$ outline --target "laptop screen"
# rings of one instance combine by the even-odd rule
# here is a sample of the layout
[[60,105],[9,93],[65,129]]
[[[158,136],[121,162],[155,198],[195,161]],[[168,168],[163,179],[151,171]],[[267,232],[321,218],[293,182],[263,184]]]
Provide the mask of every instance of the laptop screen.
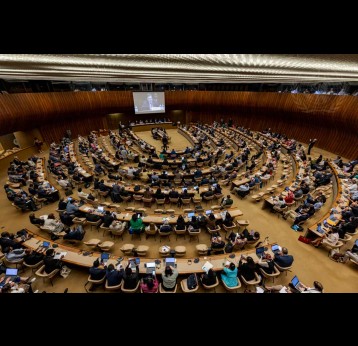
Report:
[[210,210],[208,210],[205,212],[207,216],[208,215],[209,215],[213,212]]
[[147,268],[151,268],[154,269],[156,265],[155,262],[147,262],[146,265]]
[[98,206],[98,212],[102,212],[101,213],[104,211],[104,207],[102,206]]
[[273,252],[274,251],[275,251],[279,250],[279,245],[277,244],[273,244],[271,248]]
[[49,247],[50,245],[50,243],[45,241],[43,243],[43,247]]
[[264,253],[265,249],[264,247],[260,247],[256,249],[256,255],[260,255]]
[[193,212],[189,213],[188,214],[188,218],[190,219],[196,214]]
[[175,266],[175,258],[166,258],[166,266],[176,267]]
[[358,238],[355,242],[355,245],[358,246]]
[[12,276],[16,276],[18,273],[18,269],[8,268],[6,270],[6,274],[4,275]]
[[216,188],[217,187],[217,183],[213,183],[215,184],[212,184],[212,187]]
[[187,188],[182,188],[182,190],[183,192],[187,190]]
[[106,259],[107,261],[109,258],[109,253],[102,253],[101,255],[101,259],[104,260]]
[[295,287],[299,284],[299,280],[297,276],[294,276],[292,280],[291,281],[292,285]]

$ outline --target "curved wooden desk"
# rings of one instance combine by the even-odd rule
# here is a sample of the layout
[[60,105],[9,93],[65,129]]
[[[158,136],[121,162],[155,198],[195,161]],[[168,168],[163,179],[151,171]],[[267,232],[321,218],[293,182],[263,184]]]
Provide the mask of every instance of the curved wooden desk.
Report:
[[334,201],[331,208],[329,210],[319,221],[307,228],[307,230],[305,236],[309,238],[311,238],[318,235],[318,236],[322,237],[322,234],[317,231],[317,224],[320,223],[322,224],[324,220],[328,218],[329,217],[331,213],[331,209],[338,206],[342,193],[342,185],[338,176],[338,173],[336,169],[329,160],[328,162],[328,166],[329,165],[332,171],[333,175],[332,177],[334,181],[332,185],[333,185],[333,195],[334,195],[333,199]]
[[[142,217],[143,223],[150,224],[148,223],[163,224],[163,218],[168,219],[169,224],[176,224],[178,216],[177,215],[171,216],[167,214],[154,214],[152,215],[147,215]],[[123,212],[119,213],[115,213],[118,220],[123,221],[130,221],[134,212]],[[96,209],[92,205],[88,204],[84,204],[78,209],[82,212],[87,213],[92,213],[102,215],[96,212]],[[243,215],[242,211],[236,208],[227,209],[233,218]],[[216,219],[218,220],[222,219],[221,214],[219,213],[214,213]],[[185,221],[188,221],[186,215],[185,217]]]
[[194,146],[199,143],[197,139],[191,135],[191,133],[189,131],[185,130],[182,128],[178,128],[178,133],[180,133],[182,135]]
[[130,125],[133,131],[136,132],[145,131],[149,131],[154,127],[161,127],[167,129],[174,129],[177,127],[173,125],[173,122],[169,121],[171,122],[150,123],[136,124],[132,124]]
[[[210,256],[200,257],[198,263],[194,263],[193,258],[176,258],[178,274],[203,273],[202,265],[203,266],[207,260],[213,264],[213,270],[217,271],[221,271],[226,260],[233,261],[237,266],[241,254],[250,255],[256,262],[260,261],[256,255],[254,247],[253,249],[232,253],[236,255],[233,259],[228,256],[231,254],[214,255]],[[68,252],[62,260],[63,262],[73,264],[82,267],[91,268],[95,260],[101,256],[101,252],[95,252],[90,256],[84,256],[82,250],[56,243],[35,234],[34,237],[28,240],[21,245],[31,249],[36,249],[40,248],[44,241],[49,242],[51,247],[54,243],[59,246],[53,249],[58,253],[63,252]],[[156,267],[156,274],[161,274],[164,268],[165,259],[157,258],[145,258],[141,257],[140,260],[139,271],[142,275],[146,273],[146,269],[143,263],[152,262],[157,259],[161,260],[160,268]],[[111,255],[107,263],[117,265],[117,259],[123,256]],[[123,263],[124,268],[127,264],[129,258],[133,258],[133,256],[129,257],[123,257]],[[273,256],[270,245],[269,244],[267,252]],[[192,259],[191,264],[188,264],[188,259]],[[32,234],[29,230],[28,232]]]

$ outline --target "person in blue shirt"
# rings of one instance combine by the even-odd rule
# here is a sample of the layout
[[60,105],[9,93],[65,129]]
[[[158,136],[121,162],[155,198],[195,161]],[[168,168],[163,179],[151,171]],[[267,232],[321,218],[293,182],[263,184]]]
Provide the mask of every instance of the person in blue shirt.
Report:
[[238,281],[237,274],[238,270],[235,265],[235,264],[231,262],[231,263],[226,262],[222,273],[221,274],[221,278],[227,287],[234,287],[238,285]]
[[288,249],[284,247],[283,247],[281,252],[276,253],[274,258],[274,262],[281,267],[285,268],[291,266],[294,260],[293,256],[292,255],[288,255]]
[[325,232],[322,228],[321,223],[318,223],[317,226],[317,231],[322,234],[326,233]]
[[79,210],[78,206],[74,204],[74,202],[75,201],[71,200],[69,201],[68,202],[66,208],[66,212],[70,215],[75,214],[76,216],[76,214]]

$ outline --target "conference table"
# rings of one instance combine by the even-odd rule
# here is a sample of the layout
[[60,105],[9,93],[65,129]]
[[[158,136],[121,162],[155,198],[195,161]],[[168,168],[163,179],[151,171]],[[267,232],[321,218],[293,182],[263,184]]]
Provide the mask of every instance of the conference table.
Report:
[[130,126],[132,128],[133,132],[148,131],[149,131],[154,127],[161,127],[167,129],[174,129],[176,128],[171,121],[170,122],[166,122],[148,123],[144,123],[140,124],[131,123]]
[[[213,265],[213,270],[218,271],[222,271],[226,261],[232,262],[237,266],[240,259],[240,255],[251,256],[255,262],[259,261],[254,248],[243,251],[238,251],[231,254],[210,255],[201,257],[197,257],[199,261],[194,264],[194,258],[176,258],[176,264],[179,274],[201,273],[205,272],[202,268],[207,261]],[[101,258],[101,252],[94,252],[84,251],[78,248],[71,247],[56,243],[33,233],[27,229],[27,231],[34,236],[22,244],[24,247],[35,250],[43,249],[43,242],[48,242],[52,248],[55,243],[55,249],[56,253],[66,252],[62,261],[66,263],[72,264],[77,266],[89,268],[93,266],[94,261]],[[157,264],[156,269],[156,274],[161,274],[165,268],[165,258],[154,258],[140,257],[139,270],[140,274],[146,274],[146,270],[145,263],[152,262],[160,259],[160,264]],[[123,258],[122,264],[125,268],[129,259],[133,258],[133,256],[119,256],[111,254],[107,264],[118,264],[118,258]],[[271,246],[267,245],[267,252],[273,257],[274,255],[271,250]]]
[[[166,220],[170,224],[177,224],[178,215],[172,214],[173,215],[165,214],[152,214],[148,215],[144,214],[142,217],[143,223],[148,224],[152,223],[157,224],[162,224]],[[98,215],[102,216],[103,214],[97,211],[98,210],[92,206],[94,205],[86,204],[81,205],[78,210],[84,213],[89,213]],[[124,211],[119,213],[115,213],[117,219],[121,221],[125,221],[129,222],[131,220],[132,216],[135,212]],[[229,208],[227,210],[233,218],[243,215],[242,211],[237,208]],[[217,220],[221,220],[222,216],[221,212],[217,212],[213,214]],[[187,216],[182,213],[186,222],[189,221]],[[196,216],[198,216],[202,213],[195,213]]]
[[[143,195],[146,190],[146,188],[142,186],[144,185],[138,185],[141,187],[140,190],[135,191],[134,189],[135,185],[131,185],[129,186],[124,186],[125,191],[129,192],[131,194]],[[191,197],[195,194],[196,190],[193,188],[186,188],[187,192],[190,197]],[[161,192],[165,195],[169,195],[170,191],[172,191],[172,188],[161,188]],[[210,189],[207,187],[200,187],[199,185],[199,189],[200,193],[208,191]],[[107,187],[112,188],[113,186],[113,182],[105,181],[104,184]],[[154,187],[156,188],[150,188],[149,191],[153,196],[158,188],[159,187]],[[179,194],[183,192],[183,188],[179,188],[177,187],[173,189],[179,193]]]
[[189,131],[182,129],[184,128],[179,128],[178,130],[178,134],[179,133],[183,136],[194,146],[197,144],[199,144],[199,141],[193,136],[192,135]]
[[[340,205],[348,205],[348,200],[343,197],[343,193],[342,182],[339,177],[339,173],[330,161],[327,161],[329,166],[333,172],[332,179],[334,181],[332,185],[333,193],[333,198],[334,202],[332,206],[324,216],[318,221],[314,224],[307,228],[305,236],[309,238],[313,237],[318,236],[322,237],[322,234],[317,231],[317,226],[320,222],[323,226],[323,221],[327,218],[327,222],[331,213],[331,208],[336,208]],[[330,222],[331,226],[335,226],[341,220],[341,215],[336,214],[337,222],[331,223]],[[342,204],[341,199],[343,199],[343,203]]]

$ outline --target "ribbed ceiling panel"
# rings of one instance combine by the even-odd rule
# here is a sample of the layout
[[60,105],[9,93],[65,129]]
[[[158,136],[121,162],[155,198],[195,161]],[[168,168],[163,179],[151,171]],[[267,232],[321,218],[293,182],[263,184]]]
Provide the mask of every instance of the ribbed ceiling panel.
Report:
[[77,81],[107,82],[186,83],[207,83],[272,82],[276,83],[297,82],[358,81],[358,55],[277,55],[255,54],[146,54],[76,55],[0,54],[0,79],[23,79]]

